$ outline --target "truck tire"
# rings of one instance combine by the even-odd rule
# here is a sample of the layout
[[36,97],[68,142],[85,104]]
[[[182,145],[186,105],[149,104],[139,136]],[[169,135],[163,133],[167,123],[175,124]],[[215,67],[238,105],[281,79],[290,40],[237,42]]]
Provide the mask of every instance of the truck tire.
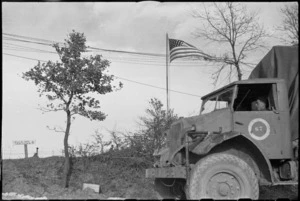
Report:
[[259,195],[259,191],[258,180],[255,174],[250,166],[245,162],[241,159],[235,156],[228,154],[217,153],[208,156],[198,161],[192,170],[190,176],[190,182],[188,187],[187,185],[187,195],[188,199],[201,199],[205,198],[220,199],[238,199],[243,198],[258,199]]

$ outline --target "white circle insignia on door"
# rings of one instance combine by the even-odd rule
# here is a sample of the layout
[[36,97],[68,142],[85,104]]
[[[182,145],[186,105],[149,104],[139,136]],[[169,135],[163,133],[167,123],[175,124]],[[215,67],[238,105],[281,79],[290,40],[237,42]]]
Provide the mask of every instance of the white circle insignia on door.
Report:
[[270,127],[269,123],[265,120],[261,118],[257,118],[252,120],[251,120],[248,126],[248,131],[252,138],[256,139],[257,140],[263,140],[267,138],[269,136],[270,132]]

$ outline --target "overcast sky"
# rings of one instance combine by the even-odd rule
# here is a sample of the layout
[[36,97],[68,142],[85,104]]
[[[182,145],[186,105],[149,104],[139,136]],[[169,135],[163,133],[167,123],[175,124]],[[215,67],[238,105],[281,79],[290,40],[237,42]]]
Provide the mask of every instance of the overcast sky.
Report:
[[[219,45],[208,45],[206,41],[195,39],[191,34],[194,29],[202,24],[191,17],[191,8],[201,7],[201,3],[163,3],[146,1],[138,3],[62,3],[55,2],[47,3],[2,3],[2,27],[3,33],[35,38],[62,42],[72,30],[84,33],[87,39],[87,45],[104,49],[165,54],[166,50],[166,33],[172,38],[181,39],[209,53],[214,53],[220,51]],[[35,48],[50,51],[55,51],[50,47],[14,41],[3,40],[3,60],[2,77],[3,81],[2,142],[4,157],[23,156],[23,146],[13,145],[12,140],[36,140],[36,145],[29,145],[29,156],[33,155],[35,147],[39,147],[40,155],[52,155],[63,148],[63,133],[58,133],[48,130],[46,126],[59,126],[63,128],[66,117],[64,113],[42,113],[37,107],[46,105],[45,99],[39,97],[36,86],[31,82],[22,79],[21,75],[37,64],[37,60],[58,60],[58,56],[50,53],[32,52],[11,48],[12,44]],[[100,51],[92,54],[101,54],[111,61],[110,73],[124,79],[115,79],[125,84],[123,89],[100,97],[101,110],[109,116],[102,122],[92,122],[81,117],[77,118],[72,125],[69,141],[72,145],[89,142],[96,128],[109,139],[107,129],[111,130],[116,129],[123,132],[138,130],[138,117],[145,115],[145,110],[149,105],[150,98],[158,97],[166,106],[166,91],[158,88],[142,85],[141,83],[158,87],[165,88],[166,80],[165,58],[159,58],[155,61],[147,56],[135,56],[128,54],[119,54]],[[170,89],[190,94],[171,92],[170,101],[170,107],[181,116],[198,115],[201,103],[200,97],[213,90],[211,74],[214,70],[214,65],[200,61],[187,66],[177,61],[170,67]],[[279,9],[285,4],[265,2],[263,3],[245,3],[250,11],[259,11],[260,21],[270,33],[281,20]],[[257,63],[267,51],[252,54],[252,60]],[[270,40],[270,48],[281,43],[276,40]],[[227,84],[229,80],[221,79],[217,87]],[[33,60],[11,56],[13,55],[37,59]],[[245,72],[245,80],[250,72]]]

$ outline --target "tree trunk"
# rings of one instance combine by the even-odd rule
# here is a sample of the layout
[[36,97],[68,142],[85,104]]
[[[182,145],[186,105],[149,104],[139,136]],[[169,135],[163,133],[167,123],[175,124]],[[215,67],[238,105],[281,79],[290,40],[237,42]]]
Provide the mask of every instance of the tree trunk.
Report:
[[64,150],[65,156],[64,173],[64,187],[67,188],[69,187],[69,183],[70,169],[70,159],[68,149],[68,139],[70,130],[71,122],[71,115],[69,110],[66,111],[67,115],[67,124],[64,139]]
[[103,144],[105,143],[101,143],[101,154],[105,153],[104,152],[104,145]]
[[237,72],[239,82],[241,79],[242,81],[242,75],[241,70],[239,64],[239,62],[236,57],[235,48],[235,42],[234,40],[231,44],[233,57],[234,61],[234,65],[235,65]]
[[241,70],[238,63],[236,64],[235,64],[237,72],[239,82],[241,79],[242,81],[242,75]]

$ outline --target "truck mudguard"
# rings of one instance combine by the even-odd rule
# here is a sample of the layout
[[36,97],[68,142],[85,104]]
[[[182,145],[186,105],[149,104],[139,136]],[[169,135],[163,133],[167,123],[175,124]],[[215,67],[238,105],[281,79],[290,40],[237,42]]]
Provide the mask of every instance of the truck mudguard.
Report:
[[[271,182],[273,183],[274,181],[274,177],[272,173],[272,167],[270,162],[266,156],[266,153],[258,147],[257,147],[255,143],[253,143],[251,139],[249,139],[240,133],[238,132],[225,132],[227,133],[217,134],[211,134],[207,136],[204,140],[197,144],[198,145],[193,144],[189,146],[189,150],[193,153],[199,155],[205,155],[209,153],[213,148],[222,143],[226,141],[230,141],[230,140],[240,136],[245,140],[251,143],[257,150],[260,153],[267,165],[268,171],[268,176]],[[257,164],[258,166],[262,164]]]
[[197,144],[192,144],[189,148],[190,151],[198,155],[204,155],[208,153],[212,148],[226,140],[230,139],[239,135],[241,133],[229,131],[231,132],[228,132],[220,134],[216,134],[210,133],[207,137],[206,135],[205,139],[196,145]]

